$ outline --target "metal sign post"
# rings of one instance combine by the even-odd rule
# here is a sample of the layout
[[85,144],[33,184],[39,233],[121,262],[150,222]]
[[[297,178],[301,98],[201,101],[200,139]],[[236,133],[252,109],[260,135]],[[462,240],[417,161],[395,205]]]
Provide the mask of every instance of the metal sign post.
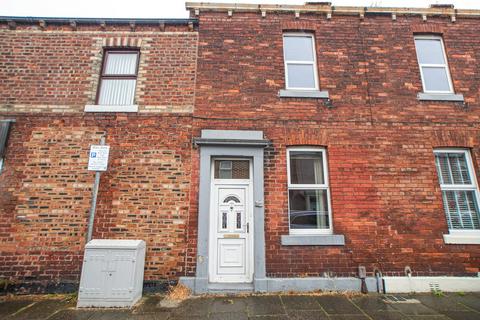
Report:
[[90,151],[89,156],[88,171],[95,171],[95,178],[92,193],[91,205],[89,218],[88,225],[87,238],[87,242],[92,239],[93,227],[95,215],[97,199],[101,173],[102,172],[107,170],[108,162],[109,150],[109,146],[105,146],[105,136],[101,136],[100,145],[92,145]]

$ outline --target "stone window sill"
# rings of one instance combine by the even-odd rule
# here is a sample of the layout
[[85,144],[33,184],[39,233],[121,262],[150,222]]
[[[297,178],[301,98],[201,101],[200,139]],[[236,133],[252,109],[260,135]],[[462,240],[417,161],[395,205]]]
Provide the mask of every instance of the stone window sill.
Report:
[[425,93],[418,93],[417,95],[417,99],[421,101],[447,101],[460,102],[464,102],[464,98],[462,94],[445,94]]
[[85,112],[138,112],[138,105],[119,105],[121,106],[115,105],[86,105],[84,111]]
[[307,98],[324,99],[328,99],[329,95],[328,91],[310,90],[287,90],[283,89],[279,91],[278,96],[281,98]]
[[330,246],[332,245],[341,246],[345,245],[345,240],[344,235],[336,234],[338,235],[281,235],[281,244],[285,246],[301,245],[302,246]]
[[444,234],[443,236],[445,244],[480,244],[480,235],[478,234]]

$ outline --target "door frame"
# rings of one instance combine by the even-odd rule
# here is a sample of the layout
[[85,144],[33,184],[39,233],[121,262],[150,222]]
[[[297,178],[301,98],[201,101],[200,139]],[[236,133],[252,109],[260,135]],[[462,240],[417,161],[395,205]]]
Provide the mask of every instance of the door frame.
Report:
[[198,230],[196,240],[196,257],[195,276],[191,278],[193,291],[197,294],[208,293],[211,287],[208,281],[209,251],[210,199],[211,173],[211,157],[250,157],[253,161],[253,186],[254,206],[253,219],[255,223],[254,228],[254,270],[253,287],[255,291],[263,292],[267,290],[267,284],[265,258],[265,238],[264,187],[264,149],[271,143],[267,140],[263,140],[263,131],[214,130],[202,130],[200,138],[194,138],[194,143],[199,149],[199,158],[198,213],[196,220]]
[[[208,246],[209,256],[208,277],[209,283],[252,283],[254,271],[254,261],[255,257],[254,250],[254,228],[253,213],[254,209],[253,194],[253,159],[246,157],[212,157],[210,171],[210,199],[209,222],[209,248]],[[246,280],[242,281],[234,281],[222,277],[216,274],[216,269],[218,261],[217,226],[218,221],[216,212],[218,204],[218,200],[215,191],[220,186],[243,187],[247,187],[247,193],[245,199],[245,222],[249,224],[249,232],[247,232],[246,257]],[[245,160],[249,161],[249,179],[214,179],[214,173],[215,172],[214,165],[216,160]]]

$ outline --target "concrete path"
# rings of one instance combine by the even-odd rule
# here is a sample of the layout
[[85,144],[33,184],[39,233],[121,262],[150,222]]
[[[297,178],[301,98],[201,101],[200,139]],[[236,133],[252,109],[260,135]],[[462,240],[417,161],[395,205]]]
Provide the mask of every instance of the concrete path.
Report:
[[199,297],[186,300],[177,307],[168,309],[159,307],[159,302],[164,298],[159,295],[153,295],[145,296],[137,306],[130,310],[117,309],[112,310],[102,309],[75,309],[75,299],[68,296],[19,296],[12,298],[0,298],[0,319],[11,320],[35,320],[39,319],[58,320],[122,320],[126,319],[141,320],[180,320],[184,319],[193,320],[200,319],[223,320],[277,320],[321,320],[325,319],[338,320],[368,319],[381,320],[398,320],[402,319],[419,320],[480,320],[480,293],[459,294],[451,293],[438,296],[432,294],[396,295],[386,300],[386,296],[372,294],[368,295],[348,297],[343,295],[327,295],[319,296],[297,295],[271,295],[239,297]]

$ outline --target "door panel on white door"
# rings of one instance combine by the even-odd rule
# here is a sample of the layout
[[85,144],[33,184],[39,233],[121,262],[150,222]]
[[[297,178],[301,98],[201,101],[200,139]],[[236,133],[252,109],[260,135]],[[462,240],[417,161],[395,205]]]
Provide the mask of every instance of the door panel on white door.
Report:
[[245,253],[245,239],[218,239],[218,253],[219,257],[217,273],[220,274],[245,274],[246,268]]
[[211,281],[216,282],[250,282],[252,278],[251,256],[252,252],[251,245],[251,236],[248,232],[249,215],[251,211],[248,205],[251,205],[250,194],[251,189],[248,182],[241,184],[218,184],[213,186],[212,225],[211,242],[213,245],[211,252],[213,253],[210,277]]

